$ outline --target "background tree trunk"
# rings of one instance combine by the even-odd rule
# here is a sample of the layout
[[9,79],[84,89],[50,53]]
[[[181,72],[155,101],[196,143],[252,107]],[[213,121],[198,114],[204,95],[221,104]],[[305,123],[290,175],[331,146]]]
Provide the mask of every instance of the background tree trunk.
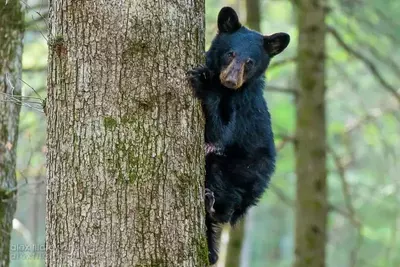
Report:
[[227,250],[227,254],[225,262],[225,266],[228,267],[239,267],[241,263],[241,255],[242,247],[244,236],[244,225],[245,223],[243,218],[235,227],[234,227],[230,229],[229,236],[229,241]]
[[298,10],[298,28],[299,34],[297,75],[300,91],[297,104],[296,157],[297,189],[296,212],[295,267],[325,267],[326,224],[327,220],[326,149],[326,140],[325,95],[325,37],[326,33],[324,1],[306,0],[296,1]]
[[249,28],[257,31],[260,32],[261,19],[260,0],[246,0],[246,15],[247,25]]
[[204,49],[204,0],[185,0],[171,1],[161,0],[54,1],[50,2],[49,64],[47,113],[48,117],[48,167],[46,261],[49,266],[206,266],[208,252],[204,234],[203,207],[204,162],[203,149],[203,122],[201,111],[186,81],[186,72],[190,66],[200,64]]
[[24,27],[24,17],[20,2],[16,0],[0,0],[0,267],[8,266],[10,258],[10,240],[12,228],[12,222],[16,208],[16,152],[18,133],[18,127],[20,108],[22,61],[22,42]]

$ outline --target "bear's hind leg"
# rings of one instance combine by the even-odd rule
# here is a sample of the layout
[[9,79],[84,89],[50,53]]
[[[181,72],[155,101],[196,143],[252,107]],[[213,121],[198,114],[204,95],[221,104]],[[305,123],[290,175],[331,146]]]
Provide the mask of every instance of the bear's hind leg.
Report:
[[211,218],[208,213],[206,216],[206,231],[208,247],[208,253],[209,261],[211,265],[215,264],[218,260],[218,244],[217,244],[220,232],[220,228]]

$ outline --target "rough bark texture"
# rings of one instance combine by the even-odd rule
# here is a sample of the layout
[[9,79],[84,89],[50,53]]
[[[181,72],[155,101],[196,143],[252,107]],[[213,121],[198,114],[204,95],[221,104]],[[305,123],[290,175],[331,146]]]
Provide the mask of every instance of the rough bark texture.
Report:
[[324,1],[312,0],[296,0],[298,11],[298,27],[299,33],[297,73],[300,91],[297,104],[296,159],[297,187],[296,216],[295,267],[324,267],[325,265],[326,221],[327,223],[326,147],[325,89],[325,37],[326,33]]
[[247,26],[251,29],[258,31],[260,31],[261,12],[260,7],[260,0],[246,0],[246,14]]
[[116,0],[100,1],[52,0],[50,4],[49,66],[47,111],[48,117],[48,166],[46,260],[48,266],[206,266],[208,252],[204,234],[203,207],[204,160],[203,153],[203,121],[201,111],[193,96],[186,80],[186,72],[190,67],[200,63],[204,49],[204,0],[198,0]]
[[16,208],[16,161],[16,152],[18,132],[18,124],[19,120],[21,87],[22,55],[22,45],[24,16],[21,7],[20,1],[14,0],[0,0],[0,267],[9,266],[10,237],[12,229],[12,222]]
[[226,259],[225,262],[225,266],[228,267],[239,267],[241,263],[241,257],[242,245],[244,237],[244,220],[241,220],[234,228],[230,229],[229,236],[229,240]]

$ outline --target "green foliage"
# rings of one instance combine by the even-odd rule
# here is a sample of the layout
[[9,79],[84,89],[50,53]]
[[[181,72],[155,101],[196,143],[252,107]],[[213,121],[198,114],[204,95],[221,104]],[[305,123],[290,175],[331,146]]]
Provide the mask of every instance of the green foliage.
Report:
[[[328,158],[330,195],[329,202],[335,209],[331,210],[329,220],[328,266],[359,267],[400,267],[400,242],[399,225],[400,187],[399,183],[400,163],[400,114],[398,104],[371,72],[366,65],[338,44],[332,36],[328,33],[327,46],[327,87],[328,123],[327,127],[329,135],[328,146],[336,153],[344,167],[352,205],[361,224],[360,230],[351,222],[341,175],[331,153]],[[290,267],[293,260],[293,239],[295,184],[296,179],[294,171],[295,156],[293,141],[286,141],[285,137],[295,137],[295,98],[292,94],[273,91],[267,87],[265,95],[271,111],[277,147],[281,147],[278,153],[278,160],[272,184],[258,206],[249,215],[245,243],[249,267]],[[370,60],[388,83],[398,88],[400,73],[400,22],[396,19],[400,13],[400,2],[396,0],[372,1],[331,0],[327,23],[336,30],[347,44]],[[29,31],[24,36],[23,80],[37,91],[40,97],[27,85],[23,86],[24,105],[21,111],[17,174],[21,186],[26,179],[30,182],[45,178],[45,138],[46,120],[44,114],[26,105],[35,106],[46,98],[46,70],[47,58],[46,23],[42,21],[32,25],[32,18],[40,18],[34,11],[30,11],[26,17]],[[261,0],[262,32],[266,34],[281,31],[289,32],[292,39],[287,51],[272,60],[276,62],[295,57],[297,40],[296,11],[289,1],[279,1]],[[272,68],[267,74],[268,85],[281,88],[296,88],[295,71],[295,61]],[[208,45],[217,31],[216,18],[219,9],[228,2],[218,0],[206,0],[206,32]],[[17,218],[28,222],[28,212],[33,195],[31,187],[20,190]],[[105,127],[116,128],[118,124],[135,123],[135,117],[125,117],[120,122],[108,116],[103,120]],[[35,243],[44,243],[44,216],[37,223]],[[44,266],[44,258],[28,261],[13,261],[11,266]],[[205,240],[199,238],[196,253],[207,256]],[[135,165],[135,155],[131,155],[123,145],[115,148],[121,155],[129,157]],[[121,182],[134,182],[136,178],[133,173],[119,176]],[[133,43],[126,53],[133,55],[145,47]],[[13,244],[27,244],[19,233],[13,233]],[[59,46],[63,41],[63,36],[55,36],[48,42]],[[244,22],[246,13],[242,4],[239,13]],[[231,0],[230,5],[236,5],[237,1]],[[355,259],[356,264],[350,264]]]

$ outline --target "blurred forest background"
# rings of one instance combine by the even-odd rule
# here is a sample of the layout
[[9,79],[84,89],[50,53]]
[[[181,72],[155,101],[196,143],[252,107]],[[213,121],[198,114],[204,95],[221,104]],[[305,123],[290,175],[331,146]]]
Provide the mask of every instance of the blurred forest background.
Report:
[[[326,55],[327,85],[326,104],[327,108],[329,209],[327,255],[327,266],[360,267],[400,267],[400,132],[399,86],[400,82],[400,22],[396,19],[400,12],[400,0],[375,1],[357,0],[329,0],[327,4],[328,11],[327,18],[328,30]],[[266,34],[282,31],[291,34],[292,41],[285,53],[276,57],[267,73],[268,84],[265,94],[272,115],[277,147],[279,151],[277,170],[270,187],[259,205],[248,214],[244,223],[235,228],[230,234],[225,230],[222,240],[222,254],[234,262],[227,262],[225,266],[262,267],[290,267],[294,261],[295,198],[296,186],[295,163],[296,157],[293,147],[296,113],[296,60],[297,30],[296,9],[292,2],[287,0],[250,0],[244,1],[206,0],[206,44],[210,43],[217,30],[216,18],[221,6],[230,5],[237,10],[242,21]],[[46,118],[42,110],[42,102],[46,96],[47,44],[47,2],[43,0],[28,0],[23,2],[26,9],[26,30],[24,40],[23,67],[23,103],[21,112],[17,159],[17,173],[19,186],[18,205],[12,238],[12,249],[21,244],[45,245],[45,154]],[[19,257],[17,251],[12,252],[11,266],[44,266],[44,257],[25,259]],[[222,260],[219,266],[224,266]]]

